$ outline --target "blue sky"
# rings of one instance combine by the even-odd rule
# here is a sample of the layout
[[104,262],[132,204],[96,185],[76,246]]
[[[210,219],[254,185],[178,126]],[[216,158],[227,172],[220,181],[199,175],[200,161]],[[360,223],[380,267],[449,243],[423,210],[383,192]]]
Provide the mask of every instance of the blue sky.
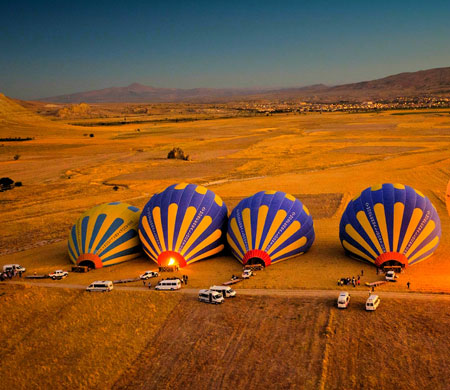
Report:
[[3,3],[0,15],[0,92],[13,97],[29,99],[115,86],[124,86],[134,82],[161,87],[278,87],[301,86],[318,83],[335,84],[372,79],[406,71],[450,66],[450,1],[370,1],[286,1],[277,3],[273,1],[202,1],[190,2],[168,1],[110,1],[84,2],[28,1]]

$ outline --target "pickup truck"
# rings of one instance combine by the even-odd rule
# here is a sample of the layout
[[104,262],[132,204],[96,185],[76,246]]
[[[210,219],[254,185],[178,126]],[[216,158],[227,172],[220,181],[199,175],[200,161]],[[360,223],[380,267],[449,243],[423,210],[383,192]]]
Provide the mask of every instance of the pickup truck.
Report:
[[49,277],[54,280],[60,280],[68,276],[68,272],[66,271],[61,270],[57,270],[54,272],[49,274]]

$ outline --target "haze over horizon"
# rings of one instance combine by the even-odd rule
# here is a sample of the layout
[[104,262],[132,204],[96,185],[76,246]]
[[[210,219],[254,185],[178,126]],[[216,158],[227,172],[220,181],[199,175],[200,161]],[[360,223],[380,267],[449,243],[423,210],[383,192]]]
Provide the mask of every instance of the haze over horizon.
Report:
[[295,87],[321,83],[333,85],[374,79],[397,73],[448,66],[450,62],[449,26],[450,2],[438,1],[426,4],[416,1],[338,4],[330,2],[284,2],[280,5],[253,1],[239,2],[231,1],[224,4],[168,2],[148,2],[130,1],[125,4],[117,4],[101,1],[95,3],[83,2],[62,4],[48,1],[26,1],[19,4],[4,4],[0,19],[0,92],[15,98],[32,99],[137,83],[156,87],[183,88],[208,87],[212,88]]

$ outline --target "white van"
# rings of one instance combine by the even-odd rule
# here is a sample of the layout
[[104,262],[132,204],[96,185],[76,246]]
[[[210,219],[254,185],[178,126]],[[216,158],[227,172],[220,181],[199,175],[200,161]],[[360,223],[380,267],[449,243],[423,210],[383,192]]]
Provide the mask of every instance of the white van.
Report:
[[393,270],[388,270],[390,271],[387,271],[385,276],[385,280],[391,282],[396,282],[397,276]]
[[234,297],[236,296],[236,292],[228,286],[212,286],[211,285],[210,290],[218,292],[222,294],[224,298]]
[[380,303],[380,299],[378,295],[370,295],[366,302],[366,303],[365,307],[366,311],[375,311],[379,305]]
[[344,309],[348,307],[350,300],[350,294],[347,292],[341,292],[337,300],[337,306],[338,308],[342,308]]
[[113,285],[112,281],[96,281],[92,283],[86,288],[86,291],[90,292],[95,291],[99,291],[103,292],[107,291],[108,292],[112,290],[113,289]]
[[224,302],[224,298],[222,294],[221,293],[216,291],[203,289],[199,291],[198,300],[201,302],[209,303],[214,304],[220,304]]
[[181,283],[180,279],[164,279],[166,280],[162,280],[155,286],[155,290],[177,290],[181,288]]
[[26,270],[25,268],[18,264],[8,264],[3,266],[3,272],[10,272],[14,271],[19,272],[25,272]]

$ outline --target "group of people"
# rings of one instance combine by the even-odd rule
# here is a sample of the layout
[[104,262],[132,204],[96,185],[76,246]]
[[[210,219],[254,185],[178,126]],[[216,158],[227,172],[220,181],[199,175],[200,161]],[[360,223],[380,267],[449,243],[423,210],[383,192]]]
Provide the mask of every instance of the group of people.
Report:
[[349,285],[353,285],[353,287],[359,286],[360,284],[361,274],[362,276],[363,274],[363,270],[362,270],[360,275],[357,275],[357,277],[353,276],[351,279],[350,277],[344,278],[339,279],[337,283],[339,285],[337,286]]
[[18,276],[21,278],[22,276],[22,271],[17,271],[13,269],[12,269],[0,273],[0,281],[3,281],[7,279],[11,280],[13,277]]

